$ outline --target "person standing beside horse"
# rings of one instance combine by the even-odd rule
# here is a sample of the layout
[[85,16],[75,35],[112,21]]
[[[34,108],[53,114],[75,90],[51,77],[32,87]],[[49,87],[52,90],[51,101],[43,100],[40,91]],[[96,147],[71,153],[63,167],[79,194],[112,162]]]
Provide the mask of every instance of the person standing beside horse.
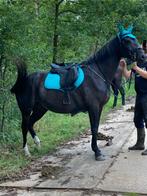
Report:
[[[136,144],[128,148],[130,150],[144,150],[145,146],[144,147],[145,137],[145,127],[147,128],[147,55],[144,61],[145,62],[140,62],[136,63],[136,62],[131,65],[132,69],[135,75],[135,83],[136,99],[135,103],[134,120],[135,127],[137,128],[137,140]],[[131,75],[131,70],[128,70],[126,64],[125,60],[121,60],[120,64],[123,68],[123,73],[126,78],[129,78]],[[147,45],[143,45],[143,49],[146,54],[147,49]],[[142,152],[142,155],[147,155],[147,148],[146,150]],[[145,122],[145,126],[144,125]]]

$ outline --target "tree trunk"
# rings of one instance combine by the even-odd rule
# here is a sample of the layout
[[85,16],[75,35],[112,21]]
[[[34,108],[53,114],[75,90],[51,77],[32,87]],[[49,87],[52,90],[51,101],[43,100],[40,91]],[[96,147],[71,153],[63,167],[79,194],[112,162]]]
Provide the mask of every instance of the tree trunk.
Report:
[[[5,55],[1,54],[0,59],[0,78],[1,82],[0,91],[0,95],[4,94],[4,90],[5,86],[4,83],[6,70],[6,66],[2,66],[3,64],[4,56]],[[0,107],[0,111],[1,109],[0,114],[1,112],[0,127],[0,131],[3,132],[5,120],[5,113],[6,99],[4,99],[1,104]]]
[[34,4],[35,2],[35,12],[37,19],[39,16],[39,12],[40,4],[40,0],[35,0]]
[[64,0],[58,0],[60,1],[56,0],[55,3],[55,8],[54,23],[54,27],[53,42],[53,57],[52,62],[55,62],[53,63],[57,62],[58,45],[58,36],[59,38],[58,29],[59,15],[59,8],[61,4]]

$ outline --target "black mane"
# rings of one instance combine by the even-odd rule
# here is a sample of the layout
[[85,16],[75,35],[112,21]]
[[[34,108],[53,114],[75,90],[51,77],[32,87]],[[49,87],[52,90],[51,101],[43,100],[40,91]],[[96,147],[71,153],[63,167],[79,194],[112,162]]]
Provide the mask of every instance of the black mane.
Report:
[[86,64],[103,64],[105,60],[111,56],[112,52],[114,52],[114,49],[115,51],[117,47],[118,50],[116,51],[118,55],[118,51],[120,54],[120,50],[118,46],[118,41],[119,43],[118,37],[116,37],[114,38],[103,46],[101,49],[96,52],[86,60],[81,63],[88,65]]

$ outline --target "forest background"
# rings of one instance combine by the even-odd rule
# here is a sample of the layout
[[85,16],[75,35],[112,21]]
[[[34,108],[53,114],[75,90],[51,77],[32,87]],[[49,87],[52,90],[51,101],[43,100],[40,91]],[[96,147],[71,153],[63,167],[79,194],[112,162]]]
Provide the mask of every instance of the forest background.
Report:
[[[14,96],[11,95],[10,90],[15,81],[17,76],[16,67],[13,62],[16,57],[23,56],[27,59],[28,69],[30,73],[35,71],[44,70],[50,70],[50,62],[80,62],[88,57],[116,35],[117,31],[117,24],[121,23],[125,25],[134,24],[134,33],[140,42],[147,38],[147,0],[58,0],[0,0],[0,147],[1,151],[0,158],[0,177],[5,176],[14,171],[18,170],[31,161],[26,159],[22,156],[21,149],[22,139],[20,121],[21,123],[21,116]],[[61,115],[49,112],[44,117],[35,127],[42,141],[43,146],[39,153],[33,147],[32,151],[35,158],[43,155],[55,148],[55,146],[80,133],[88,129],[89,123],[85,114],[80,114],[72,118],[66,115]],[[34,145],[30,139],[30,145]]]

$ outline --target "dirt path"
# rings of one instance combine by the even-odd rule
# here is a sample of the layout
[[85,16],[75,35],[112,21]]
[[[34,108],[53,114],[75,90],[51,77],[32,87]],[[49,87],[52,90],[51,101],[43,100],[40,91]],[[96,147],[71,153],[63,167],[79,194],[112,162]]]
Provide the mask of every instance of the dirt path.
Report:
[[140,152],[128,152],[127,147],[135,142],[135,129],[132,122],[133,116],[133,112],[129,110],[134,103],[131,104],[127,103],[127,105],[118,110],[114,110],[111,114],[109,114],[105,124],[100,126],[100,131],[105,134],[114,136],[113,143],[111,146],[106,146],[106,141],[99,141],[99,145],[104,155],[105,153],[107,160],[100,162],[95,161],[93,151],[92,153],[90,143],[91,139],[91,135],[83,135],[79,140],[70,142],[60,148],[52,155],[44,157],[38,161],[28,174],[27,179],[12,182],[8,182],[0,184],[1,189],[0,191],[0,195],[15,195],[46,196],[44,195],[53,196],[84,196],[111,195],[115,196],[118,195],[124,195],[124,193],[130,192],[138,193],[139,196],[143,194],[147,196],[147,157],[140,156]]

